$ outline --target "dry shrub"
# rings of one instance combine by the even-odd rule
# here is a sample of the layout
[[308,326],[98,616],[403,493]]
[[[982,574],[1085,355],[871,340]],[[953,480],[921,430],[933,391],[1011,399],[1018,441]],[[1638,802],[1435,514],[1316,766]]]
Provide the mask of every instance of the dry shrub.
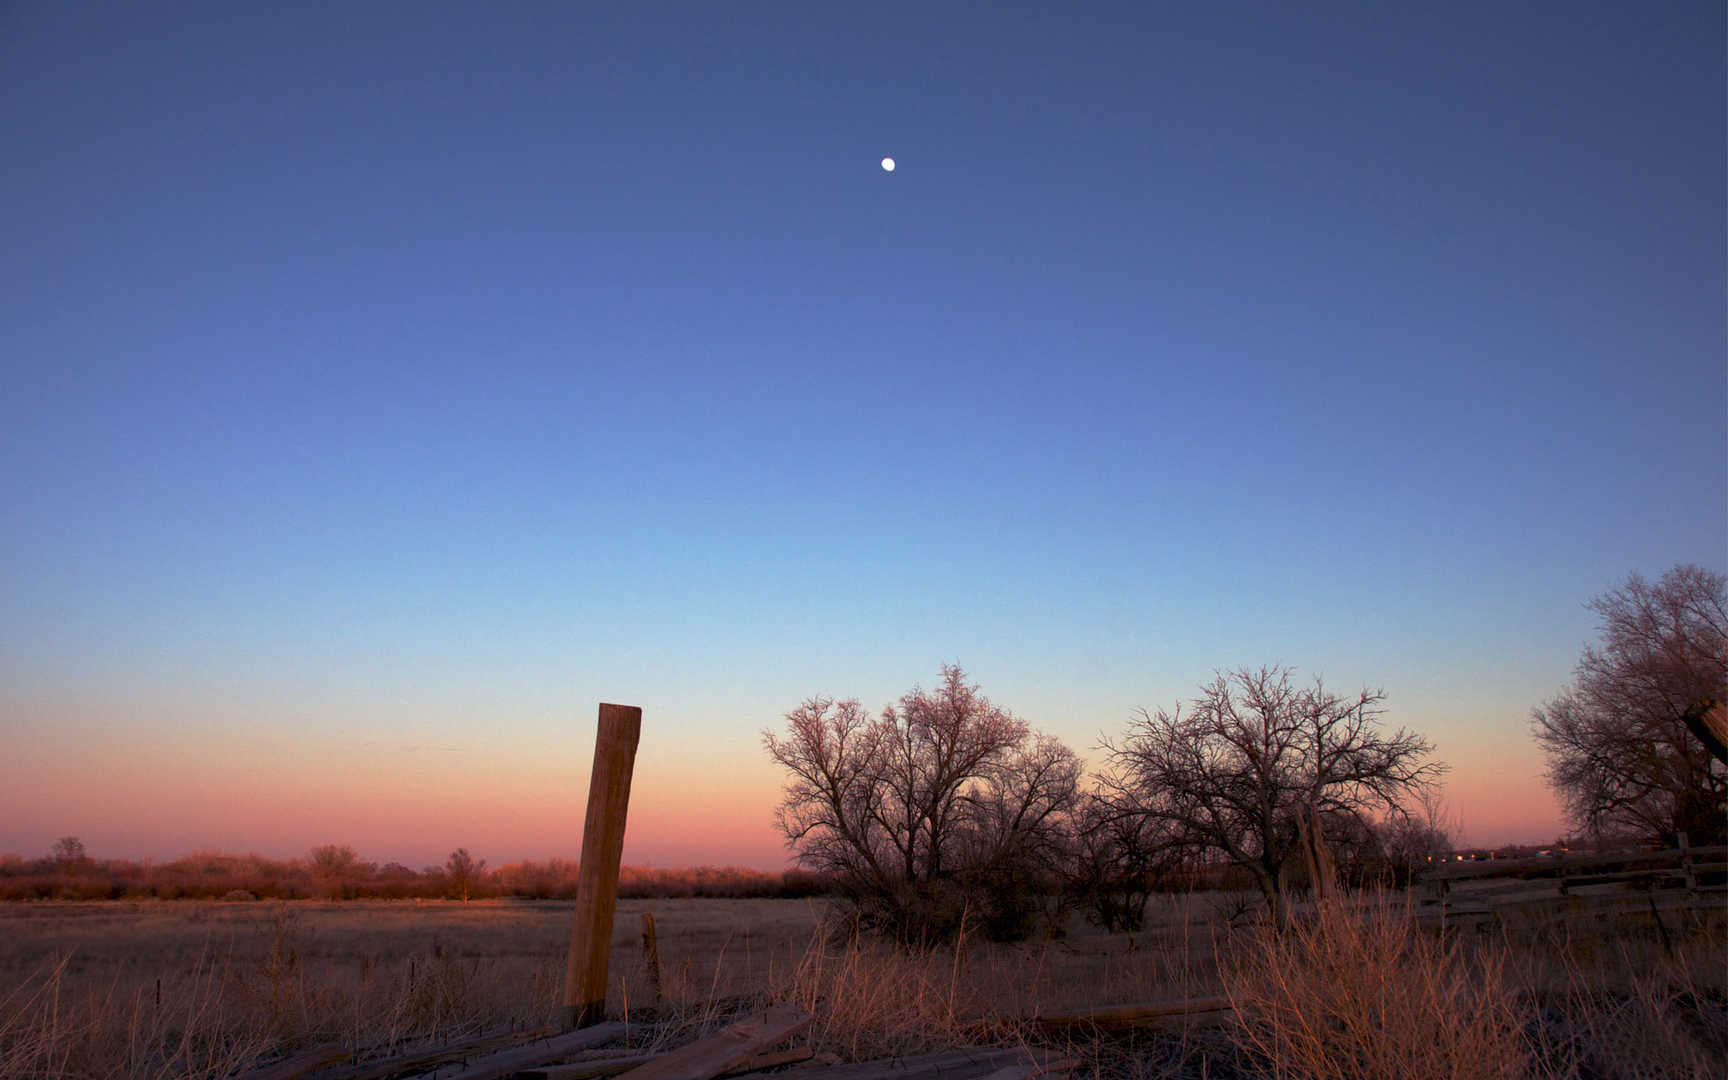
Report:
[[1314,916],[1282,928],[1267,924],[1255,929],[1224,960],[1225,987],[1238,1013],[1238,1042],[1246,1053],[1265,1060],[1277,1076],[1335,1080],[1522,1077],[1528,1072],[1518,999],[1504,981],[1497,953],[1468,957],[1456,943],[1447,943],[1419,931],[1407,908],[1382,900],[1354,909],[1328,903]]
[[968,956],[963,939],[945,949],[907,951],[857,934],[836,947],[832,934],[817,932],[799,964],[777,993],[816,1016],[811,1045],[854,1061],[966,1045],[964,1023],[982,1011],[963,975]]
[[744,965],[737,945],[723,946],[710,975],[673,965],[665,974],[663,996],[650,1014],[655,1022],[645,1050],[664,1050],[703,1036],[736,1019],[739,1014],[779,1002],[791,1002],[814,1015],[808,1039],[814,1051],[835,1053],[847,1060],[864,1060],[966,1045],[963,1024],[981,1011],[968,976],[966,947],[952,944],[942,949],[908,949],[885,942],[843,919],[844,932],[824,922],[811,934],[801,954],[743,983],[748,989],[739,995],[740,981],[732,977]]

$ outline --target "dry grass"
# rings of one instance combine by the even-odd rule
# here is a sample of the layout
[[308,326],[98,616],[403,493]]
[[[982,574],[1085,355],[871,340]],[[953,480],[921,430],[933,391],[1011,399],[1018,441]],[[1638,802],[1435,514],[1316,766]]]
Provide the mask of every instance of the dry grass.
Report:
[[1541,1076],[1569,1080],[1610,1077],[1620,1080],[1665,1080],[1669,1078],[1718,1078],[1728,1073],[1722,1063],[1728,1060],[1728,951],[1719,922],[1684,921],[1664,938],[1646,926],[1625,929],[1614,935],[1580,932],[1572,920],[1562,916],[1540,929],[1535,944],[1509,951],[1509,972],[1531,1005],[1532,1018],[1527,1029],[1533,1059]]
[[1277,1075],[1323,1080],[1374,1080],[1401,1076],[1413,1080],[1490,1080],[1525,1076],[1529,1065],[1521,1034],[1522,1008],[1503,972],[1503,954],[1496,949],[1468,955],[1461,945],[1418,931],[1410,911],[1400,903],[1379,899],[1354,908],[1335,902],[1286,929],[1263,925],[1229,951],[1225,966],[1227,991],[1238,1012],[1241,1047],[1269,1064]]
[[[788,900],[624,901],[614,929],[610,1009],[629,1016],[633,1049],[666,1047],[710,1030],[742,1008],[792,999],[816,1014],[813,1048],[859,1059],[964,1045],[970,1020],[1229,992],[1242,1007],[1243,1028],[1078,1040],[1097,1077],[1133,1079],[1241,1076],[1481,1076],[1604,1077],[1707,1076],[1728,1051],[1721,918],[1670,928],[1668,945],[1646,928],[1560,925],[1514,941],[1493,937],[1448,944],[1414,930],[1396,903],[1310,922],[1285,935],[1227,926],[1226,897],[1156,897],[1147,930],[1130,938],[1075,927],[1072,937],[1017,946],[969,945],[911,954],[828,932],[821,902]],[[0,905],[0,1077],[222,1077],[304,1047],[335,1043],[360,1056],[556,1023],[570,916],[568,903],[184,903]],[[664,976],[656,1000],[639,947],[640,915],[655,914]]]
[[386,1050],[421,1040],[519,1028],[550,1019],[553,984],[542,957],[525,966],[477,949],[452,948],[437,931],[409,943],[387,929],[359,930],[367,915],[332,904],[313,911],[289,905],[150,904],[119,911],[108,905],[34,905],[0,915],[0,971],[11,989],[0,1003],[0,1076],[220,1077],[281,1052],[333,1042],[358,1051]]

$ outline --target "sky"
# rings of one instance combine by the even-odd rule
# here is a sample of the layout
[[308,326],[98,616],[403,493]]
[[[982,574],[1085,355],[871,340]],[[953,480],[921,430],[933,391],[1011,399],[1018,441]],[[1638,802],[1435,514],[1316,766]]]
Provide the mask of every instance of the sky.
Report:
[[462,845],[496,863],[577,853],[599,701],[644,707],[625,861],[639,865],[785,864],[770,816],[782,783],[760,736],[808,696],[856,697],[875,710],[958,662],[990,697],[1088,757],[1135,714],[1191,698],[1216,669],[1284,663],[1337,689],[1384,688],[1388,722],[1422,732],[1451,767],[1447,797],[1468,842],[1549,841],[1565,828],[1528,731],[1529,709],[1559,691],[1596,626],[1585,602],[1632,573],[1728,564],[1728,149],[1722,4],[590,4],[3,5],[0,15],[0,851],[36,855],[73,833],[97,856],[168,857],[203,848],[291,855],[328,841],[420,866]]

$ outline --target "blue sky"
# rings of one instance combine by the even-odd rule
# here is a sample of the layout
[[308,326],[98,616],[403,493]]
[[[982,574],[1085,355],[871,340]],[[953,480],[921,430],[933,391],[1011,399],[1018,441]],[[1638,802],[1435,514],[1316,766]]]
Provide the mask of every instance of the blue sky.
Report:
[[[0,736],[21,751],[1,767],[0,850],[33,850],[77,830],[94,852],[355,842],[389,856],[453,847],[435,799],[380,777],[435,744],[461,765],[426,766],[427,791],[546,771],[546,805],[487,804],[544,823],[549,848],[580,800],[597,700],[643,703],[645,725],[643,810],[675,822],[680,798],[735,805],[739,834],[709,847],[633,830],[640,860],[772,862],[774,777],[757,747],[760,729],[812,692],[857,695],[877,707],[957,659],[993,697],[1084,749],[1139,707],[1174,703],[1218,667],[1282,661],[1346,687],[1373,684],[1454,763],[1454,801],[1483,838],[1552,835],[1558,821],[1524,728],[1528,708],[1558,688],[1594,627],[1582,603],[1631,572],[1728,562],[1724,13],[1720,5],[1148,5],[645,4],[9,6],[0,23]],[[339,816],[265,829],[275,810],[192,796],[177,762],[238,774],[292,758],[306,807],[420,808],[370,832]],[[62,793],[81,769],[126,795],[92,808]],[[542,851],[499,823],[493,859]]]

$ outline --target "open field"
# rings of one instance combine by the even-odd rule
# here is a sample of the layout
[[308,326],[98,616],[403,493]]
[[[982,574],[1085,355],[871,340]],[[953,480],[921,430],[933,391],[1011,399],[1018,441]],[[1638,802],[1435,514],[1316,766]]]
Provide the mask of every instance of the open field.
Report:
[[[535,1026],[551,1021],[568,948],[572,904],[567,902],[479,901],[469,902],[253,902],[48,903],[0,905],[0,976],[9,985],[58,969],[63,995],[106,994],[115,984],[143,987],[154,1001],[156,978],[179,982],[219,969],[241,999],[268,1002],[272,1016],[334,1020],[336,999],[371,1013],[387,996],[435,979],[465,1002],[478,1024]],[[1108,936],[1074,919],[1074,933],[1054,942],[1013,946],[970,945],[960,954],[942,949],[926,957],[959,1017],[1037,1012],[1156,997],[1217,992],[1211,941],[1227,898],[1200,895],[1155,899],[1152,928],[1132,937]],[[613,937],[611,1010],[643,1009],[656,1001],[640,945],[642,914],[651,912],[656,922],[664,999],[690,1005],[729,1001],[785,985],[824,956],[826,900],[672,900],[620,901]],[[411,1019],[455,1026],[462,1021],[421,1008]]]
[[[830,937],[821,900],[659,900],[622,902],[613,934],[611,1011],[633,1017],[635,1044],[671,1044],[744,1005],[792,999],[817,1015],[811,1044],[850,1060],[949,1047],[976,1040],[975,1021],[1133,1002],[1231,994],[1271,1016],[1295,973],[1336,966],[1322,995],[1347,978],[1383,982],[1402,963],[1452,964],[1450,976],[1420,976],[1449,990],[1451,1006],[1413,1003],[1427,1013],[1458,1012],[1465,994],[1473,1011],[1502,1008],[1537,1054],[1551,1059],[1541,1075],[1692,1075],[1727,1051],[1721,914],[1668,922],[1667,945],[1648,921],[1558,920],[1520,941],[1469,936],[1444,956],[1400,920],[1398,899],[1380,909],[1391,920],[1372,934],[1315,939],[1285,956],[1258,930],[1229,925],[1238,900],[1228,893],[1155,897],[1145,932],[1108,936],[1075,919],[1063,938],[1013,946],[975,944],[914,955]],[[0,1075],[222,1076],[297,1047],[336,1041],[361,1052],[555,1024],[571,910],[568,902],[34,903],[0,906]],[[1119,1040],[1078,1033],[1099,1071],[1136,1076],[1229,1076],[1243,1058],[1246,1032],[1177,1030]],[[656,920],[663,976],[658,1006],[639,940],[645,911]],[[1589,1063],[1608,1054],[1647,1067],[1604,1073]],[[1475,1002],[1479,985],[1492,985],[1493,1002]],[[1419,1021],[1405,1020],[1412,1038],[1424,1038]]]

